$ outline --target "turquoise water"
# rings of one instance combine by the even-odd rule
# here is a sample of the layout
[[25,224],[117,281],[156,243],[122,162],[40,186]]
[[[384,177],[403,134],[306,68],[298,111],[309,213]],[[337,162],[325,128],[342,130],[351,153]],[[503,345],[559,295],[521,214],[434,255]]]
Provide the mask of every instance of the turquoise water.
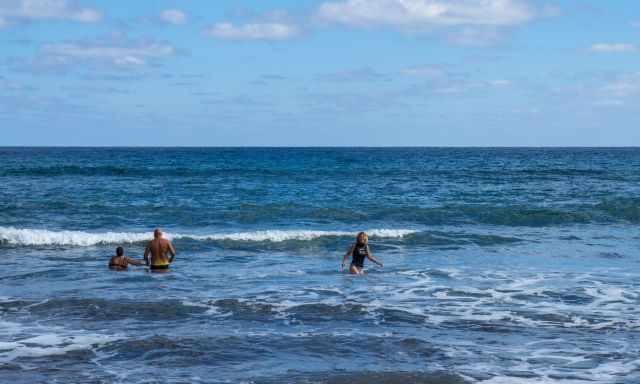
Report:
[[[0,382],[214,383],[239,382],[375,383],[637,383],[640,379],[640,281],[637,228],[640,223],[640,149],[192,149],[0,148],[0,252],[4,258],[0,276]],[[153,229],[162,226],[179,251],[171,274],[150,274],[142,267],[119,273],[106,270],[107,259],[120,244],[129,256],[140,258]],[[386,264],[382,269],[369,264],[367,277],[352,277],[339,271],[341,257],[361,229],[369,233],[372,252]]]

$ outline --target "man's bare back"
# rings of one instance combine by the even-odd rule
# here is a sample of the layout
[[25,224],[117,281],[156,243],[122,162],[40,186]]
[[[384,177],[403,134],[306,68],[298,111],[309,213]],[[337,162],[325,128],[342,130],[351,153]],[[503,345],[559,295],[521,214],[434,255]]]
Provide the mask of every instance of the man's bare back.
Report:
[[[154,232],[154,239],[149,242],[145,250],[144,257],[145,260],[152,270],[157,269],[168,269],[170,263],[172,263],[176,253],[175,249],[169,240],[162,238],[162,233],[160,229],[156,229]],[[147,257],[151,254],[151,260]]]

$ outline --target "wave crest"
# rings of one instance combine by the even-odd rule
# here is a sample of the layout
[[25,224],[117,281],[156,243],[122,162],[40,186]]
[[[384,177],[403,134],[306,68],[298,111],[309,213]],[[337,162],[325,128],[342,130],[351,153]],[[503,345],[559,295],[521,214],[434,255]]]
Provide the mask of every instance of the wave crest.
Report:
[[[0,227],[0,243],[21,246],[45,246],[49,245],[64,246],[90,246],[106,244],[117,244],[138,243],[150,240],[152,236],[148,233],[118,232],[93,233],[81,231],[55,231],[36,229],[23,229],[11,227]],[[169,240],[182,239],[188,239],[198,241],[225,241],[248,242],[274,242],[297,241],[308,241],[325,237],[355,237],[356,232],[342,231],[298,230],[264,230],[260,231],[229,233],[220,233],[200,235],[192,234],[168,233],[164,234]],[[366,232],[373,238],[401,238],[419,232],[411,229],[373,229]]]

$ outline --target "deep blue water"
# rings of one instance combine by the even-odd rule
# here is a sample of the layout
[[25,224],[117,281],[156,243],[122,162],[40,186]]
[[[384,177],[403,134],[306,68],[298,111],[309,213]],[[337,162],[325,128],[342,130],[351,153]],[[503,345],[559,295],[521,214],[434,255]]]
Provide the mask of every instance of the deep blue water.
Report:
[[[640,149],[257,149],[96,149],[0,148],[0,382],[27,383],[289,383],[640,383],[640,259],[638,252],[640,213]],[[162,227],[178,249],[178,256],[169,274],[150,274],[143,266],[113,273],[105,267],[116,246],[123,245],[128,255],[139,259],[154,227]],[[367,276],[355,277],[339,272],[340,258],[361,230],[369,232],[372,252],[385,263],[384,269],[369,265]]]

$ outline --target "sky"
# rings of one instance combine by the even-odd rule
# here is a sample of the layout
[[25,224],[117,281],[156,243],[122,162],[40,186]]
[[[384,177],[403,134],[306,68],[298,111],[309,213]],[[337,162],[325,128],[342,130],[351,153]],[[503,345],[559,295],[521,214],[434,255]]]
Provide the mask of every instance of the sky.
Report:
[[640,146],[640,2],[634,0],[243,0],[0,0],[0,145],[67,146]]

